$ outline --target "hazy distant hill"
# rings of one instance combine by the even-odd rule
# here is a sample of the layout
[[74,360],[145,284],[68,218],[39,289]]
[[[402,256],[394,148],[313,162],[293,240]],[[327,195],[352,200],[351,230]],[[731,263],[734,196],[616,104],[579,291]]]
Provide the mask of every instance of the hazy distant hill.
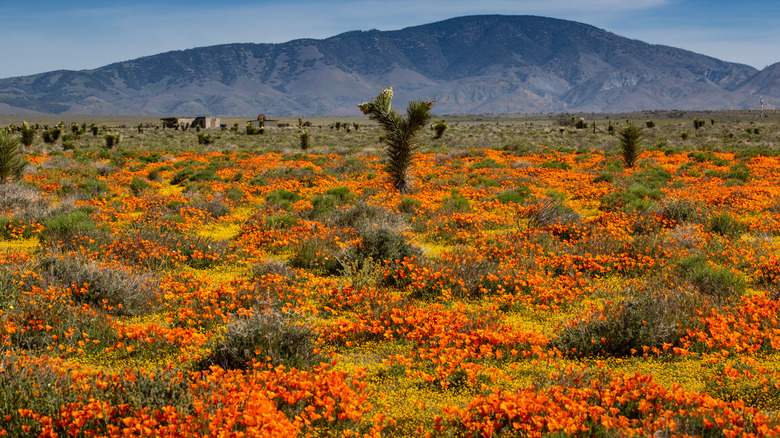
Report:
[[323,40],[303,39],[280,44],[230,44],[170,52],[83,71],[58,71],[0,80],[0,113],[159,114],[250,116],[260,113],[291,116],[359,114],[355,105],[377,94],[382,88],[393,85],[399,106],[412,99],[436,99],[435,113],[500,113],[581,111],[614,112],[650,109],[754,109],[760,93],[768,103],[780,101],[780,66],[776,64],[761,72],[749,66],[722,61],[688,51],[624,38],[585,24],[543,17],[490,15],[461,17],[395,31],[352,31]]

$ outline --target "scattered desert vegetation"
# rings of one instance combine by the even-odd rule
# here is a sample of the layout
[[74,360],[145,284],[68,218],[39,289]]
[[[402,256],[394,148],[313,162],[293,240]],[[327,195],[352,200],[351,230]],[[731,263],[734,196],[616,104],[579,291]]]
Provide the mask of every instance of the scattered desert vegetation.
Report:
[[[245,120],[229,121],[222,130],[173,129],[152,120],[14,120],[0,126],[0,435],[16,437],[91,436],[602,436],[769,436],[780,434],[780,147],[780,121],[751,114],[709,113],[639,113],[630,115],[436,116],[432,124],[426,103],[415,142],[404,144],[393,127],[402,117],[379,124],[367,118],[300,119],[287,127],[246,128]],[[408,146],[400,185],[387,149]]]

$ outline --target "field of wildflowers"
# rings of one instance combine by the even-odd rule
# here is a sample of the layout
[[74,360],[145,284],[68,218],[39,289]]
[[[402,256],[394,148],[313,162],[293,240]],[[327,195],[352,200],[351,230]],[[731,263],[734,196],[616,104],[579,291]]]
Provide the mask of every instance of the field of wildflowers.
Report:
[[24,150],[29,164],[22,180],[0,184],[0,436],[18,437],[465,436],[685,436],[740,437],[780,435],[780,135],[777,119],[739,118],[719,118],[696,128],[686,119],[660,119],[643,130],[643,149],[634,167],[625,168],[612,121],[581,129],[548,120],[452,121],[439,139],[427,133],[410,174],[410,193],[399,194],[386,176],[380,128],[365,121],[306,127],[308,150],[300,151],[300,128],[269,128],[262,134],[247,135],[242,128],[212,132],[207,144],[192,130],[110,126],[101,132],[122,132],[120,142],[109,149],[97,129],[77,129],[61,143],[36,141]]

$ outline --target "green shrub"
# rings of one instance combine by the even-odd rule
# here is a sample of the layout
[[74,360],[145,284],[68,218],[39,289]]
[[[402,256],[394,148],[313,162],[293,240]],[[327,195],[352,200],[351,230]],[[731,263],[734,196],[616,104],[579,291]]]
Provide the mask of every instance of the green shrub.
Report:
[[727,160],[720,158],[714,155],[711,151],[701,152],[693,151],[688,154],[688,157],[693,158],[695,161],[700,163],[708,161],[717,166],[724,166],[728,164]]
[[312,217],[321,217],[334,211],[339,203],[339,199],[337,196],[324,194],[325,195],[318,195],[311,199],[312,207],[311,213]]
[[302,242],[294,249],[294,253],[287,263],[293,268],[298,268],[309,269],[331,275],[337,275],[344,269],[341,260],[345,255],[345,251],[338,247],[334,242],[326,241],[319,237],[313,237]]
[[613,182],[614,178],[614,174],[607,172],[602,172],[596,177],[592,180],[593,183],[606,182]]
[[180,170],[172,176],[171,181],[170,179],[170,184],[175,185],[180,185],[187,181],[191,177],[194,172],[191,168],[187,168]]
[[61,128],[54,127],[56,128],[47,129],[42,132],[42,138],[45,143],[51,144],[56,143],[60,136],[62,132]]
[[442,205],[441,209],[446,212],[455,213],[469,212],[471,209],[470,203],[468,199],[462,196],[458,190],[453,188],[451,191],[451,197],[443,199]]
[[103,265],[90,259],[59,256],[48,256],[40,261],[41,269],[48,277],[59,282],[64,286],[78,285],[80,290],[72,290],[72,297],[75,302],[84,303],[100,307],[106,304],[106,309],[109,313],[117,315],[140,315],[147,314],[155,308],[158,301],[156,282],[150,276],[131,271]]
[[357,247],[352,258],[361,261],[369,259],[376,261],[400,261],[409,258],[421,255],[421,251],[407,241],[404,235],[398,231],[390,228],[368,228],[360,231],[360,237],[363,239],[361,245]]
[[147,181],[143,179],[138,177],[134,177],[128,186],[133,194],[137,196],[142,192],[148,190],[151,186]]
[[496,198],[499,202],[506,204],[511,203],[523,203],[527,199],[530,194],[530,190],[525,186],[521,186],[510,190],[505,191],[497,195]]
[[552,160],[554,161],[548,161],[541,163],[539,167],[543,168],[554,169],[567,170],[571,169],[571,166],[566,163],[562,161]]
[[706,257],[701,254],[695,254],[678,260],[677,269],[678,276],[686,280],[691,284],[697,287],[702,294],[710,296],[722,301],[727,299],[741,296],[746,289],[746,282],[743,278],[733,273],[730,269],[723,267],[715,267],[709,264]]
[[276,205],[283,208],[288,209],[290,208],[292,203],[296,202],[302,199],[298,193],[289,191],[285,189],[278,189],[266,195],[266,201],[272,205]]
[[560,224],[574,224],[579,223],[581,219],[578,213],[569,207],[562,204],[561,201],[552,199],[543,199],[538,203],[534,209],[527,214],[529,228],[536,228]]
[[98,229],[90,215],[92,211],[91,208],[82,208],[75,210],[62,212],[42,222],[44,229],[41,237],[56,240],[64,240],[72,238],[75,235],[80,235]]
[[92,197],[98,197],[107,192],[108,188],[107,184],[103,181],[100,180],[93,177],[89,177],[91,178],[86,178],[78,183],[77,185],[87,196]]
[[575,321],[564,326],[552,342],[554,346],[568,356],[581,357],[597,357],[605,355],[623,357],[643,353],[643,347],[660,348],[665,344],[679,345],[686,328],[692,328],[697,320],[697,310],[706,306],[706,299],[684,290],[667,293],[640,290],[635,292],[630,291],[626,299],[605,301],[603,309],[583,321]]
[[264,363],[270,358],[269,365],[302,369],[309,368],[320,363],[324,358],[317,351],[316,342],[317,336],[312,326],[299,320],[294,314],[256,309],[251,317],[235,317],[228,323],[225,335],[216,344],[210,353],[196,364],[196,369],[203,370],[215,365],[225,369],[251,369],[253,359]]
[[723,175],[727,179],[737,180],[742,182],[746,182],[750,180],[752,176],[751,174],[751,170],[746,164],[742,163],[734,163],[730,168],[728,172]]
[[701,222],[703,218],[703,214],[704,206],[689,200],[682,199],[684,200],[673,200],[662,204],[661,209],[661,215],[665,218],[674,222],[679,225],[685,222]]
[[496,168],[502,168],[507,167],[503,164],[498,162],[491,158],[489,158],[473,164],[469,168],[469,170],[489,169]]
[[76,146],[76,145],[74,141],[74,136],[71,134],[65,134],[62,138],[62,144],[63,150],[67,151],[71,150],[75,150]]
[[399,205],[399,211],[410,214],[416,212],[422,204],[422,202],[415,198],[407,197],[403,197]]
[[264,221],[267,227],[273,229],[288,229],[295,226],[299,223],[299,219],[289,214],[282,214],[278,215],[264,216]]
[[708,227],[709,231],[725,236],[734,236],[740,234],[745,231],[746,226],[727,212],[722,212],[712,216],[708,222]]

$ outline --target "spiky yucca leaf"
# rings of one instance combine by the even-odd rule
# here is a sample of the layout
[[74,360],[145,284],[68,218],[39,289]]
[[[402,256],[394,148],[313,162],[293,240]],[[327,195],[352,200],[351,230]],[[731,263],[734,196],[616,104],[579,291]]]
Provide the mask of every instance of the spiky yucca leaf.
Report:
[[16,179],[20,178],[27,164],[19,148],[20,144],[19,140],[13,137],[10,133],[5,130],[0,130],[0,183],[4,183],[11,179]]

